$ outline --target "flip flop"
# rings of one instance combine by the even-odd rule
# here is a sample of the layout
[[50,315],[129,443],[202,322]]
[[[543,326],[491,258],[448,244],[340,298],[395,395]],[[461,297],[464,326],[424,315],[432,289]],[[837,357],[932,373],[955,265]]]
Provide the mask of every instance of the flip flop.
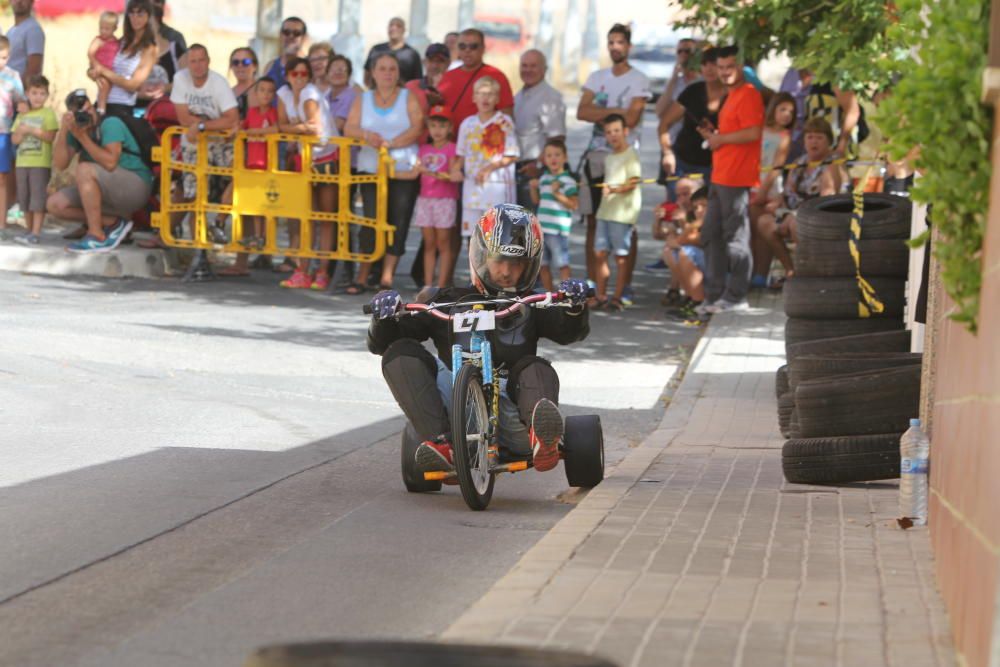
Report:
[[622,301],[616,298],[612,298],[607,301],[604,307],[607,311],[612,312],[619,312],[623,311],[625,307]]
[[216,271],[217,275],[231,277],[246,277],[250,276],[249,270],[238,269],[232,265]]
[[272,270],[276,273],[289,273],[293,272],[298,268],[295,264],[288,259],[284,259],[280,264],[273,266]]
[[352,283],[344,289],[345,293],[349,295],[360,295],[366,292],[368,288],[364,285],[359,283]]

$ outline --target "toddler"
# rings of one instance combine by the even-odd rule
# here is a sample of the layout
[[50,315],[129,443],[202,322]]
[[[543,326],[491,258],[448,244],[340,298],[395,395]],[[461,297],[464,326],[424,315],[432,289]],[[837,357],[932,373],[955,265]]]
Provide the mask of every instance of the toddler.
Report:
[[570,279],[569,238],[572,222],[572,212],[578,209],[578,184],[566,168],[567,150],[564,142],[560,139],[549,139],[543,148],[542,159],[545,168],[541,178],[529,181],[531,197],[537,207],[537,213],[543,232],[543,262],[539,273],[546,291],[553,291],[553,270],[557,270],[561,281]]
[[[113,70],[115,57],[119,51],[120,43],[115,34],[118,24],[118,13],[111,11],[103,11],[99,19],[99,33],[92,41],[88,49],[88,57],[91,69],[99,65]],[[97,108],[101,114],[106,107],[107,100],[110,90],[110,84],[103,78],[98,81]]]
[[461,176],[454,168],[456,161],[456,145],[449,140],[451,129],[451,114],[444,106],[436,105],[429,110],[427,122],[430,142],[419,147],[417,169],[420,173],[420,193],[415,204],[413,224],[422,230],[424,250],[423,257],[424,283],[433,284],[435,264],[438,263],[438,287],[447,287],[448,268],[451,264],[453,252],[451,236],[455,223],[458,194],[457,182],[461,181]]
[[38,244],[46,210],[47,188],[51,174],[52,156],[52,144],[59,126],[59,122],[53,110],[45,106],[49,93],[49,82],[44,76],[35,75],[28,78],[27,89],[28,110],[18,115],[12,129],[12,142],[17,146],[16,165],[16,190],[18,203],[25,216],[28,233],[15,239],[24,244]]

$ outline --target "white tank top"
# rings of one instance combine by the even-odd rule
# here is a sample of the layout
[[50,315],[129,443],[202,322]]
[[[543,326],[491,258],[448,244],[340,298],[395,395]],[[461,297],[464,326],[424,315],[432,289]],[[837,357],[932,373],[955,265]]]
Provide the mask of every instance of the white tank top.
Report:
[[[391,140],[407,131],[410,127],[410,120],[407,109],[408,91],[402,87],[393,106],[388,109],[382,109],[374,105],[374,91],[367,91],[363,93],[360,125],[363,130],[377,133],[387,140]],[[394,159],[397,170],[405,171],[411,169],[416,162],[418,151],[418,144],[414,143],[404,147],[394,148],[389,151],[390,156]],[[357,160],[358,171],[369,173],[376,173],[378,152],[370,146],[363,146]]]
[[325,143],[328,138],[340,135],[330,111],[327,97],[321,93],[317,87],[309,82],[300,93],[298,104],[295,104],[294,93],[287,84],[278,90],[277,95],[284,105],[288,119],[294,123],[301,123],[306,122],[307,118],[304,107],[306,101],[311,100],[315,101],[320,107],[321,132],[320,137],[323,141],[313,147],[312,158],[314,163],[326,161],[337,151],[337,145]]
[[[142,50],[138,50],[134,55],[127,55],[125,51],[120,49],[116,55],[113,64],[113,71],[117,74],[125,78],[130,79],[138,67],[142,56]],[[135,105],[137,98],[137,92],[130,92],[114,84],[109,92],[108,101],[109,104],[119,104],[131,106]]]

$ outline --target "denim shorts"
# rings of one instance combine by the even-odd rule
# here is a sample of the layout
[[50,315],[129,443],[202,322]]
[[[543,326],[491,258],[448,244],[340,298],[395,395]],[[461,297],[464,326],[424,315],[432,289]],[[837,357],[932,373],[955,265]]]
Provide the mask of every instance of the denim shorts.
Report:
[[14,152],[10,133],[0,133],[0,173],[10,173],[13,164]]
[[706,261],[704,251],[700,246],[692,245],[684,245],[678,250],[674,250],[675,256],[679,258],[679,253],[681,253],[689,258],[699,270],[704,274],[706,270]]
[[631,249],[631,239],[634,225],[599,218],[596,222],[594,248],[595,252],[608,252],[616,256],[627,256]]
[[544,242],[543,251],[543,265],[549,266],[554,272],[570,265],[569,248],[569,239],[567,235],[557,234],[543,233]]

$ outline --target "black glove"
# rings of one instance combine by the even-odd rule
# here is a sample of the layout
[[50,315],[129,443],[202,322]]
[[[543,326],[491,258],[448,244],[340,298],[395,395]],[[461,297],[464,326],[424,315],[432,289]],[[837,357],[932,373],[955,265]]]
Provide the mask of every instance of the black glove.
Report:
[[561,282],[558,287],[558,291],[563,292],[570,303],[577,306],[586,302],[589,286],[585,280],[577,279],[569,279]]
[[377,293],[371,300],[371,308],[374,319],[381,320],[392,318],[399,310],[401,305],[400,294],[394,290],[384,290]]

